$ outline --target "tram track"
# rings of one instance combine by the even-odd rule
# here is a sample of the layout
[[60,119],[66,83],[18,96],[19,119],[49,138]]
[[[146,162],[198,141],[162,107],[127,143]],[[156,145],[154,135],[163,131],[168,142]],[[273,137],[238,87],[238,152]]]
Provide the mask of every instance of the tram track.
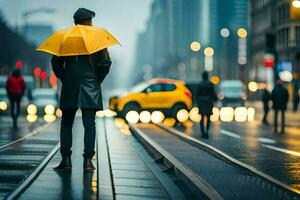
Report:
[[34,130],[26,135],[0,147],[0,199],[16,199],[36,178],[44,168],[53,156],[59,149],[59,145],[58,136],[55,134],[56,130],[51,124],[44,124],[44,125]]
[[232,158],[219,150],[185,135],[173,129],[160,125],[155,125],[131,124],[130,128],[133,134],[136,136],[158,163],[165,165],[165,170],[176,175],[188,185],[199,198],[203,198],[203,194],[208,199],[300,199],[299,192],[269,176],[260,172],[252,167],[247,165]]

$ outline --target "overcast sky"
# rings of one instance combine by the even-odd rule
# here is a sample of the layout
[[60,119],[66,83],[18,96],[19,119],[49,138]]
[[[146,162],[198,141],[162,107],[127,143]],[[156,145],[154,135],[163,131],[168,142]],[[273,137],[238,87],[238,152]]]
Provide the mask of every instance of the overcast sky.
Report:
[[[100,27],[105,27],[120,40],[122,47],[112,47],[110,50],[116,64],[114,67],[117,67],[123,75],[127,72],[130,73],[133,65],[134,59],[135,44],[137,33],[144,29],[145,23],[149,16],[150,7],[152,0],[0,0],[0,8],[4,16],[10,25],[14,27],[23,23],[22,14],[27,11],[42,8],[51,8],[55,9],[55,12],[51,14],[37,14],[28,18],[28,23],[35,23],[52,24],[55,29],[59,29],[69,27],[73,25],[73,21],[72,17],[75,11],[80,7],[84,7],[92,10],[96,12],[96,17],[94,20],[94,25]],[[128,82],[129,76],[123,76],[118,78],[118,86]]]

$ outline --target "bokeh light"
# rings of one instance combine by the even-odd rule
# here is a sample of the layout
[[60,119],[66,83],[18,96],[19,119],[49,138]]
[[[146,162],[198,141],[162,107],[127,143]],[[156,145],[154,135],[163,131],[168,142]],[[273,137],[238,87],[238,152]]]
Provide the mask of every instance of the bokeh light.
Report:
[[27,107],[27,113],[30,115],[35,115],[37,112],[37,106],[33,104],[29,104]]
[[163,125],[168,127],[172,127],[175,126],[176,122],[176,120],[172,118],[167,118],[163,121]]
[[116,118],[114,121],[116,126],[120,129],[121,128],[126,124],[126,121],[124,119],[120,118]]
[[247,30],[244,28],[239,28],[237,32],[238,37],[243,38],[247,38],[248,34]]
[[220,110],[220,117],[221,121],[226,122],[232,122],[234,118],[234,109],[231,107],[222,107]]
[[153,113],[152,111],[151,117],[151,121],[154,123],[162,123],[165,118],[164,114],[160,111],[154,111]]
[[126,115],[126,120],[130,123],[134,124],[138,122],[139,120],[139,113],[136,111],[129,111]]
[[4,101],[0,101],[0,110],[5,111],[8,109],[8,104]]
[[300,8],[300,1],[298,0],[293,0],[292,5],[296,8]]
[[45,106],[44,111],[46,114],[47,115],[54,115],[55,113],[55,107],[52,105],[49,104]]
[[44,115],[43,119],[48,123],[52,123],[56,121],[57,118],[56,117],[54,114],[47,114],[45,115]]
[[258,86],[256,82],[252,81],[248,83],[248,87],[249,91],[254,92],[256,92],[258,90]]
[[214,85],[218,85],[220,82],[220,78],[217,76],[213,76],[211,77],[211,81]]
[[200,51],[201,47],[201,44],[199,42],[195,41],[191,43],[190,47],[192,51],[196,52]]
[[220,32],[221,36],[224,38],[228,38],[230,36],[230,32],[229,29],[225,28],[222,28]]
[[55,113],[55,115],[59,118],[63,117],[62,116],[62,112],[61,109],[57,109]]
[[140,116],[140,121],[143,123],[150,123],[151,121],[151,113],[148,111],[143,111],[141,112],[139,118]]
[[210,47],[208,47],[204,49],[204,55],[208,57],[212,57],[214,54],[214,49]]
[[217,107],[213,107],[212,112],[213,113],[210,117],[210,120],[213,122],[215,122],[219,120],[220,112],[220,111]]
[[251,107],[249,109],[248,107],[247,114],[249,123],[250,122],[254,121],[255,119],[255,109]]
[[178,111],[176,116],[178,121],[180,122],[184,122],[188,120],[189,118],[189,113],[186,109],[182,109]]
[[38,116],[35,114],[30,114],[26,116],[26,120],[31,123],[33,123],[37,121],[38,120]]
[[245,122],[247,119],[247,108],[243,107],[237,107],[235,110],[235,121],[240,122]]
[[194,122],[199,123],[201,119],[201,115],[199,113],[199,109],[198,107],[194,107],[194,109],[193,107],[189,113],[189,118]]

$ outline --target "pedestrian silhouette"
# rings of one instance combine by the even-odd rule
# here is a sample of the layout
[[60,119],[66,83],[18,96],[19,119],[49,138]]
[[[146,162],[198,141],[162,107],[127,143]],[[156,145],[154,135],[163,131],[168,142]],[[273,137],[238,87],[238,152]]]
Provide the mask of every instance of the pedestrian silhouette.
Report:
[[287,89],[283,87],[283,84],[281,80],[278,80],[276,85],[273,90],[271,94],[272,102],[273,102],[274,116],[274,131],[275,133],[278,132],[278,113],[280,110],[281,114],[281,133],[284,133],[285,125],[285,112],[287,108],[288,98],[289,100],[289,95]]
[[261,100],[263,104],[263,109],[264,113],[263,120],[262,119],[263,124],[264,124],[268,125],[269,123],[267,119],[268,113],[270,108],[269,107],[269,102],[271,99],[271,95],[269,91],[268,91],[266,87],[264,90],[263,88]]
[[293,112],[297,112],[300,100],[300,97],[299,92],[297,87],[294,91],[293,102]]
[[[92,163],[92,158],[95,153],[95,138],[96,134],[95,123],[95,119],[96,111],[103,109],[101,89],[101,84],[108,73],[111,65],[109,54],[107,49],[103,49],[90,55],[72,56],[52,56],[52,65],[54,73],[62,82],[62,86],[60,102],[60,107],[62,111],[61,129],[60,130],[61,145],[60,152],[62,156],[62,160],[58,166],[53,169],[58,170],[71,170],[72,166],[71,162],[72,132],[72,127],[77,109],[80,108],[82,112],[82,118],[84,129],[84,162],[83,166],[85,171],[93,171],[95,168]],[[80,7],[75,13],[73,18],[76,25],[92,26],[92,18],[95,17],[95,13],[89,10]]]
[[10,103],[10,108],[11,116],[13,120],[13,127],[16,128],[17,128],[18,124],[17,122],[20,112],[20,103],[25,91],[25,82],[22,76],[21,75],[20,70],[16,69],[14,69],[12,73],[13,74],[9,76],[6,83],[6,87],[7,93]]
[[[208,72],[204,71],[202,75],[202,80],[199,84],[197,90],[197,99],[199,110],[200,115],[201,115],[200,127],[203,139],[204,138],[208,138],[208,132],[210,128],[210,117],[212,114],[213,105],[216,100],[217,100],[217,96],[214,87],[213,83],[211,83],[208,79],[209,77]],[[206,121],[206,126],[204,122],[204,121]]]

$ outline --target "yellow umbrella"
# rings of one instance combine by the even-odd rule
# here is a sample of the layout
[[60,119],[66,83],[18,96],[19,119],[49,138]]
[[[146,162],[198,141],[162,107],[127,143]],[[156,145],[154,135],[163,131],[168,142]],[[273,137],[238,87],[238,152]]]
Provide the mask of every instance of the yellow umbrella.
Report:
[[109,47],[115,45],[119,44],[118,40],[106,30],[102,28],[96,28],[91,26],[79,25],[74,26],[74,27],[56,32],[47,39],[37,50],[38,51],[49,53],[58,56],[68,56],[85,55],[89,55],[101,50]]

